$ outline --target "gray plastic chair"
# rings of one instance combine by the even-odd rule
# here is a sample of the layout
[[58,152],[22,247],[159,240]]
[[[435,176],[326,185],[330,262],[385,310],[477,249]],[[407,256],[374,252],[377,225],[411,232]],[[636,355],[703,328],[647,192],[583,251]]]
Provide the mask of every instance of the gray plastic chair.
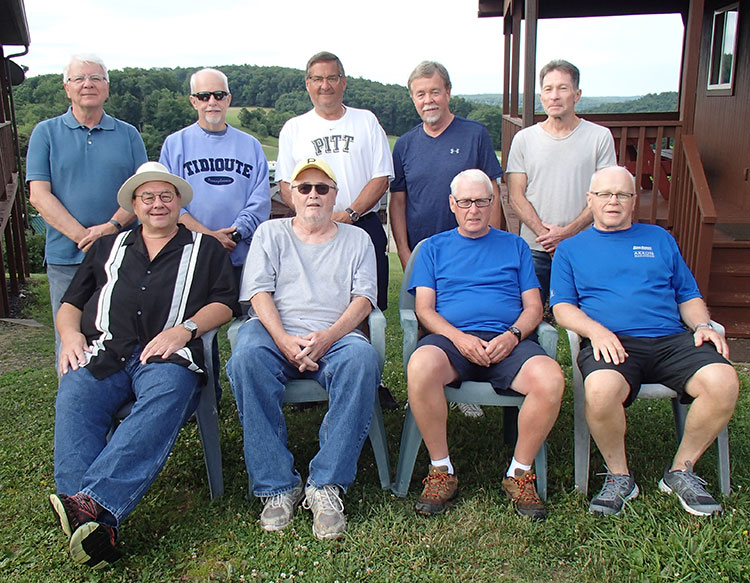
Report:
[[[485,382],[463,381],[459,388],[445,387],[446,400],[450,403],[467,403],[488,406],[497,406],[504,407],[504,431],[506,443],[514,443],[517,436],[517,414],[524,401],[524,396],[509,389],[503,394],[498,394],[490,384]],[[403,425],[396,477],[392,487],[393,493],[401,498],[407,495],[422,437],[411,410],[407,408]],[[418,336],[418,324],[415,311],[415,297],[408,290],[414,260],[422,243],[421,241],[413,250],[404,272],[399,299],[399,308],[401,324],[403,331],[403,365],[406,372],[409,359],[416,347]],[[556,358],[558,335],[557,330],[549,324],[542,322],[537,330],[540,345],[550,357]],[[547,455],[545,442],[540,449],[535,459],[535,470],[537,477],[537,490],[540,497],[546,500],[547,494]]]
[[[577,358],[580,351],[580,338],[575,332],[567,331],[571,349],[574,389],[574,433],[575,465],[575,489],[587,496],[590,467],[590,433],[585,417],[585,396],[583,379],[577,363]],[[663,384],[642,384],[637,399],[658,399],[667,398],[671,399],[674,418],[676,436],[679,444],[682,438],[687,410],[687,405],[680,403],[677,393]],[[718,468],[720,487],[721,492],[725,495],[729,495],[731,491],[728,434],[727,427],[717,436],[718,458]],[[714,326],[724,335],[724,328],[720,324],[713,322]]]
[[[372,420],[370,425],[369,436],[377,466],[382,489],[389,489],[391,485],[390,466],[386,433],[378,393],[376,389]],[[322,402],[328,402],[328,393],[317,381],[310,379],[296,379],[286,383],[283,398],[283,403]],[[378,355],[378,365],[381,375],[384,368],[385,356],[385,331],[386,321],[382,312],[374,307],[368,318],[371,345],[375,348]],[[248,318],[245,316],[234,320],[226,332],[233,350],[236,343],[239,329]],[[250,484],[250,493],[252,496],[252,484]]]
[[[197,421],[204,454],[204,458],[208,479],[211,500],[221,497],[224,491],[219,426],[213,372],[212,341],[219,329],[212,329],[201,336],[203,343],[205,367],[207,382],[201,389],[200,399],[195,414]],[[121,407],[116,416],[116,421],[110,432],[110,437],[118,423],[130,413],[133,401]]]

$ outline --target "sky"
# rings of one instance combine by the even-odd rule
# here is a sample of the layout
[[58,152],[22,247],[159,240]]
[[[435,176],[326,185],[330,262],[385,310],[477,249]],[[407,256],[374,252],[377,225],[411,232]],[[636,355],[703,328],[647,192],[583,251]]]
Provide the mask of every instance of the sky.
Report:
[[[477,18],[477,0],[432,0],[428,3],[405,0],[383,0],[367,3],[351,0],[281,0],[262,2],[243,0],[125,0],[25,0],[31,40],[29,54],[14,60],[29,68],[27,76],[60,72],[71,54],[90,51],[99,54],[111,70],[126,67],[193,67],[241,64],[303,68],[309,56],[324,49],[338,54],[349,76],[405,85],[410,72],[422,59],[437,60],[445,65],[451,76],[454,94],[502,93],[503,44],[502,18]],[[565,58],[580,67],[582,93],[591,96],[639,95],[678,89],[683,27],[679,15],[662,15],[539,21],[537,69],[553,58]],[[6,46],[6,55],[16,51]]]

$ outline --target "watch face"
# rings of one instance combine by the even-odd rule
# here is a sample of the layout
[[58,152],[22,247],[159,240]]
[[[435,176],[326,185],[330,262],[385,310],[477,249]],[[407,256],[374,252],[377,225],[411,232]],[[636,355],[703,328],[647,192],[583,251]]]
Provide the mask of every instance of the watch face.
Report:
[[190,320],[187,320],[183,322],[183,327],[185,327],[188,331],[192,332],[196,330],[198,328],[197,324]]

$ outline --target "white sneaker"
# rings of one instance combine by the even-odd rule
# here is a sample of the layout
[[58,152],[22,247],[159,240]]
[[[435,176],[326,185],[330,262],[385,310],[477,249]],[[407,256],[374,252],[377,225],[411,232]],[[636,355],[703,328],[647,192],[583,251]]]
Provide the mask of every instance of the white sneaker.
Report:
[[346,520],[343,503],[339,495],[339,488],[334,485],[326,485],[319,489],[307,484],[305,488],[305,499],[303,503],[303,508],[312,510],[313,516],[313,534],[320,540],[341,538],[346,527]]
[[480,406],[475,404],[466,403],[460,402],[451,402],[451,408],[458,408],[466,417],[473,418],[478,418],[483,417],[484,413]]
[[260,516],[260,523],[262,528],[267,531],[276,531],[285,528],[292,520],[297,506],[301,501],[304,496],[303,484],[301,479],[293,489],[283,493],[268,497],[263,497],[264,507]]

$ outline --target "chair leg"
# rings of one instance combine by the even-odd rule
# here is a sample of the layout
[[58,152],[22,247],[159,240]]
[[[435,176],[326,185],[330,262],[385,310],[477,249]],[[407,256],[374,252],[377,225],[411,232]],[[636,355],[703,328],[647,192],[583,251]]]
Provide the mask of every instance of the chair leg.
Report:
[[518,437],[518,420],[519,408],[508,406],[503,408],[503,429],[504,443],[507,445],[515,445]]
[[537,478],[537,492],[542,500],[547,500],[547,445],[545,441],[540,448],[535,459],[535,471]]
[[224,491],[219,427],[218,422],[218,413],[216,408],[215,393],[212,382],[202,388],[199,404],[196,412],[196,416],[204,453],[204,457],[208,478],[211,499],[215,499],[221,496]]
[[382,412],[377,391],[375,392],[375,403],[369,432],[369,436],[373,449],[382,489],[386,490],[391,487],[391,477],[388,448]]
[[684,431],[685,421],[687,414],[687,406],[679,402],[679,398],[676,397],[671,399],[674,417],[675,429],[678,445],[682,438]]
[[590,432],[585,417],[584,408],[584,404],[581,399],[577,399],[574,404],[574,459],[575,489],[587,497],[590,466]]
[[407,408],[404,420],[400,446],[396,478],[391,488],[394,494],[400,497],[405,497],[408,491],[415,464],[418,451],[422,442],[422,438],[415,420],[411,412],[410,408]]
[[728,429],[724,428],[717,438],[718,460],[718,468],[720,487],[721,492],[727,497],[731,492],[730,473],[729,445],[728,438]]

